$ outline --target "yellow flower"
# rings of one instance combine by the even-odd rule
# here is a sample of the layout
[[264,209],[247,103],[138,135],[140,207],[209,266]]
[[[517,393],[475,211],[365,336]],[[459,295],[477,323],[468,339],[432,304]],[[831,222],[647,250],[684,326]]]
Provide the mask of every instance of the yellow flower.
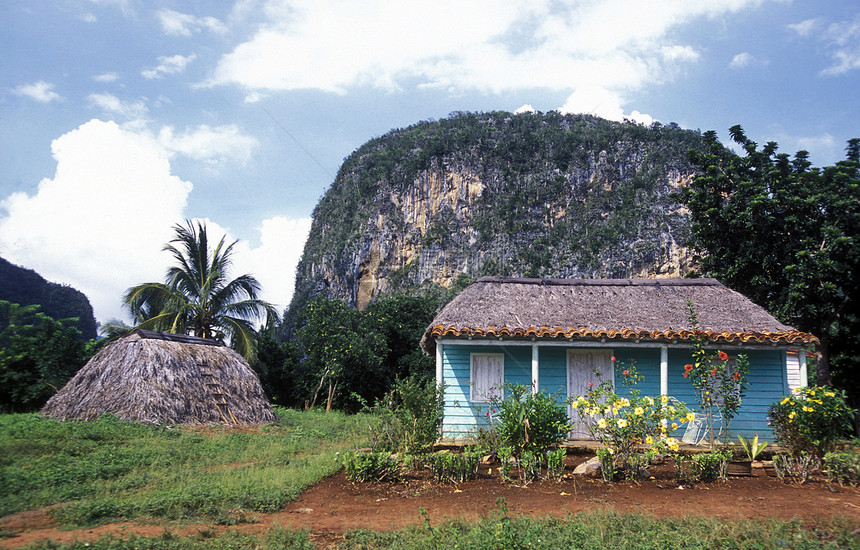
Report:
[[606,420],[601,418],[598,422],[597,424],[598,428],[603,429],[605,429],[607,425]]
[[796,413],[797,412],[793,411],[789,414],[789,419],[792,420],[793,420],[796,415]]
[[627,426],[627,420],[623,418],[622,418],[617,421],[617,424],[619,428],[623,428]]
[[685,420],[687,422],[692,422],[694,419],[695,421],[695,413],[691,412],[690,412],[686,415]]
[[833,392],[825,392],[825,396],[830,397],[834,397],[835,395],[835,393]]
[[644,413],[644,411],[642,407],[636,407],[634,411],[634,414],[637,416],[642,416]]
[[673,422],[671,425],[671,429],[674,430],[678,428],[678,424]]
[[578,409],[579,405],[579,401],[577,400],[578,401],[574,401],[571,406],[572,406],[573,409]]
[[813,396],[815,395],[815,391],[814,390],[810,390],[808,393],[808,395]]
[[661,404],[666,405],[669,401],[669,397],[666,395],[661,395],[660,400],[661,400]]
[[650,435],[648,435],[645,440],[646,444],[651,445],[653,445],[654,441],[653,437]]
[[802,390],[803,389],[799,387],[795,387],[793,390],[794,393],[800,393]]
[[786,397],[781,401],[781,405],[784,405],[789,402],[790,399],[787,397]]

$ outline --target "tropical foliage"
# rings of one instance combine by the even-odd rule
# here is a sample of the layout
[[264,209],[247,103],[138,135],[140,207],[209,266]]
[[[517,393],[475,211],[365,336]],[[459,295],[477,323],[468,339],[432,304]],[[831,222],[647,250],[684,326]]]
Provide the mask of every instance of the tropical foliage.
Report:
[[624,395],[617,393],[613,383],[608,380],[591,387],[587,393],[571,399],[571,405],[577,411],[581,422],[587,426],[593,438],[601,443],[604,450],[599,455],[602,461],[607,463],[603,470],[609,470],[613,467],[629,468],[631,459],[637,460],[634,451],[641,446],[662,451],[678,451],[678,441],[669,434],[684,423],[694,420],[695,416],[683,403],[664,395],[656,397],[642,395],[637,386],[642,379],[633,362],[625,366],[613,358],[613,362],[625,388]]
[[834,450],[838,441],[853,432],[853,416],[855,412],[847,405],[845,392],[834,388],[817,386],[798,388],[792,393],[770,407],[768,417],[775,434],[777,444],[787,449],[790,454],[798,456],[802,453],[808,453],[821,459],[825,454]]
[[860,324],[860,285],[857,278],[860,271],[860,138],[848,141],[846,159],[822,169],[812,167],[807,152],[801,150],[792,157],[778,152],[778,145],[771,141],[761,148],[746,136],[740,126],[730,128],[730,137],[744,152],[739,155],[725,148],[712,130],[704,134],[705,148],[691,153],[691,160],[702,172],[678,196],[689,207],[692,218],[693,244],[700,256],[702,273],[719,279],[777,315],[782,321],[819,337],[818,383],[831,384],[831,373],[837,382],[860,397],[860,379],[855,368]]
[[692,303],[688,302],[689,314],[691,325],[695,328],[690,339],[692,362],[685,365],[683,376],[688,379],[693,386],[699,409],[704,419],[707,438],[712,447],[715,442],[715,421],[718,412],[722,432],[727,437],[731,421],[737,414],[742,404],[742,399],[748,386],[749,361],[746,355],[740,355],[732,362],[725,351],[717,350],[708,350],[705,345],[705,338],[698,328],[697,314]]
[[229,274],[235,242],[227,245],[223,236],[211,251],[207,230],[204,224],[187,221],[185,225],[174,226],[176,236],[163,248],[172,254],[176,264],[168,269],[164,283],[153,282],[140,284],[127,290],[123,299],[132,315],[137,328],[192,335],[230,343],[244,358],[253,359],[256,355],[256,332],[253,321],[273,320],[278,317],[272,306],[257,297],[261,286],[254,277],[246,274],[230,279]]
[[99,347],[94,342],[81,340],[79,330],[73,326],[72,320],[55,320],[41,312],[38,305],[25,306],[0,300],[0,412],[20,412],[38,409],[82,367]]

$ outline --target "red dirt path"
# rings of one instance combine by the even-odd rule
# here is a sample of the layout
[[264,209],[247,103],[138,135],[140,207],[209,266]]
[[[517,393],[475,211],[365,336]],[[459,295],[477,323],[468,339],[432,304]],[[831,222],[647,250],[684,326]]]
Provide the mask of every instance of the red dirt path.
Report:
[[[754,470],[754,476],[688,485],[675,481],[669,465],[655,467],[653,480],[607,484],[598,479],[571,475],[573,466],[589,457],[570,456],[563,481],[535,481],[524,487],[502,481],[494,467],[492,475],[483,469],[478,480],[455,485],[432,483],[426,476],[410,475],[401,483],[350,483],[341,472],[309,488],[297,500],[275,514],[255,514],[259,521],[229,528],[243,532],[262,533],[275,526],[291,529],[309,529],[312,537],[321,547],[333,546],[350,529],[388,530],[422,522],[419,508],[425,509],[432,525],[454,518],[474,520],[487,516],[497,507],[497,499],[504,498],[510,515],[559,517],[596,508],[655,515],[659,517],[692,515],[713,517],[725,520],[777,518],[784,519],[798,518],[808,523],[840,516],[860,527],[860,488],[832,486],[819,477],[803,485],[791,484],[766,476],[762,470]],[[181,525],[166,523],[125,522],[104,525],[91,529],[59,530],[45,509],[0,518],[0,531],[15,532],[14,536],[0,540],[0,548],[14,548],[48,539],[66,543],[78,540],[93,540],[105,534],[157,536],[167,530],[180,535],[191,535],[206,531],[221,532],[224,528],[205,524]]]

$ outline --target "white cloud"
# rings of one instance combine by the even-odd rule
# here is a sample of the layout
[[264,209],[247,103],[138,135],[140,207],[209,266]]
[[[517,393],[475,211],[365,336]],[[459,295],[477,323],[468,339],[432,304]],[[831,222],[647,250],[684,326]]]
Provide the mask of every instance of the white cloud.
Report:
[[249,273],[256,277],[261,285],[263,299],[275,304],[280,313],[290,303],[295,285],[296,269],[309,233],[312,222],[311,218],[290,219],[283,217],[274,217],[262,221],[259,230],[261,245],[254,248],[244,241],[240,241],[236,246],[237,253],[235,262],[236,274]]
[[829,51],[830,57],[834,60],[834,64],[822,70],[820,74],[828,76],[838,76],[860,68],[860,14],[853,19],[826,24],[822,19],[809,19],[797,24],[788,25],[788,28],[796,32],[802,37],[815,39],[824,43]]
[[119,75],[115,72],[109,72],[98,75],[93,76],[92,79],[97,82],[106,83],[110,83],[119,80]]
[[143,100],[124,101],[109,92],[98,94],[92,94],[87,97],[90,104],[101,109],[106,113],[112,115],[118,115],[127,119],[136,120],[140,119],[146,115],[148,108]]
[[159,64],[152,68],[141,70],[141,75],[147,79],[159,79],[168,74],[180,74],[185,71],[187,65],[196,59],[196,54],[192,54],[188,56],[183,56],[178,54],[171,56],[162,56],[158,58]]
[[218,34],[222,34],[227,32],[227,27],[218,19],[210,16],[198,17],[168,9],[163,9],[157,13],[164,34],[189,37],[205,29]]
[[202,125],[177,134],[171,126],[162,127],[158,135],[158,141],[165,149],[176,152],[197,160],[207,160],[215,163],[220,159],[229,158],[246,164],[250,160],[253,149],[257,148],[258,142],[256,138],[243,134],[235,124],[213,127]]
[[394,93],[409,86],[445,88],[455,93],[471,90],[499,93],[515,90],[546,89],[571,93],[585,86],[608,90],[620,96],[645,86],[671,80],[689,64],[697,62],[701,55],[692,45],[681,43],[676,28],[698,20],[725,16],[768,0],[703,0],[695,2],[677,2],[630,0],[588,0],[562,3],[543,0],[526,3],[513,0],[440,1],[428,3],[371,0],[345,5],[334,0],[267,0],[260,11],[267,19],[252,37],[222,57],[206,85],[238,85],[246,90],[248,101],[283,90],[316,89],[342,94],[354,87],[371,87]]
[[744,68],[750,65],[755,61],[755,57],[751,54],[747,52],[743,52],[734,56],[729,65],[730,68],[737,69]]
[[529,104],[525,104],[515,110],[513,114],[530,113],[535,113],[536,111],[534,107]]
[[592,86],[584,86],[575,90],[559,110],[563,113],[583,113],[598,116],[605,119],[614,121],[633,120],[642,124],[649,125],[656,121],[653,117],[635,110],[625,115],[623,108],[623,99],[616,93],[606,89]]
[[16,87],[13,91],[16,95],[27,97],[35,101],[42,103],[49,103],[52,101],[61,101],[65,98],[53,91],[54,85],[41,80],[32,84],[20,85]]
[[120,307],[122,293],[130,286],[150,280],[161,280],[169,259],[161,253],[161,248],[170,237],[170,226],[182,220],[187,197],[192,188],[191,184],[171,174],[168,153],[150,136],[126,130],[115,123],[93,119],[53,141],[52,150],[57,166],[54,177],[41,180],[36,194],[15,193],[0,202],[0,245],[5,259],[35,270],[50,280],[72,285],[85,293],[92,303],[98,320],[124,316]]
[[791,24],[786,27],[798,33],[800,36],[805,37],[810,36],[815,30],[819,28],[821,22],[817,19],[808,19],[796,24]]

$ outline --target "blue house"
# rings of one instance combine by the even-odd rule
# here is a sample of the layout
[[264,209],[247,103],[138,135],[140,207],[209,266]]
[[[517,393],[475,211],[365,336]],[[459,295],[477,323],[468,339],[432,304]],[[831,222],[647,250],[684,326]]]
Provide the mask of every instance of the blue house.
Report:
[[[732,358],[744,353],[749,359],[749,386],[738,414],[729,426],[728,435],[773,439],[766,419],[768,407],[795,387],[807,384],[806,348],[818,339],[785,325],[743,296],[712,279],[527,279],[484,277],[474,283],[440,311],[425,333],[421,347],[436,358],[436,380],[446,385],[442,440],[452,442],[472,439],[480,427],[487,425],[492,399],[501,397],[503,382],[518,383],[555,396],[561,401],[586,393],[589,383],[620,379],[619,369],[633,361],[644,379],[639,388],[643,395],[669,395],[696,409],[692,384],[684,376],[684,365],[691,361],[691,337],[698,328],[709,349],[724,351]],[[698,327],[690,326],[688,301],[693,304],[698,318]],[[576,425],[570,438],[587,439],[588,432]],[[675,436],[690,434],[684,425]],[[618,384],[617,391],[623,395],[624,388]]]

